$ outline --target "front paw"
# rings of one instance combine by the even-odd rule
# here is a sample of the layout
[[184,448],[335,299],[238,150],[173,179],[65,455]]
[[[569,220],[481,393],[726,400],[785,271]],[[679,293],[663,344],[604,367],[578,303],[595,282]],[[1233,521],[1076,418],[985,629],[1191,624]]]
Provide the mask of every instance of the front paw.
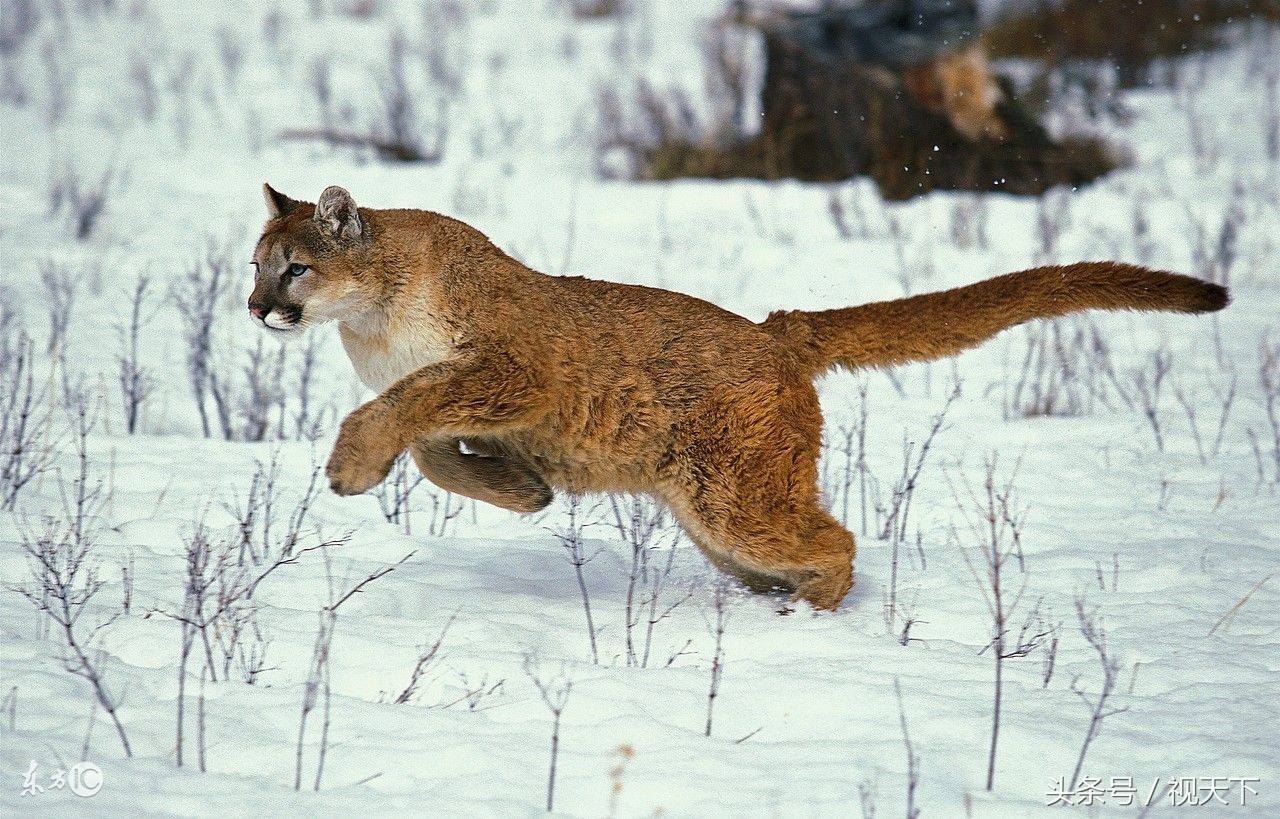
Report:
[[361,494],[372,488],[385,479],[403,448],[396,443],[398,439],[394,426],[380,416],[372,402],[354,412],[341,423],[339,435],[326,467],[326,473],[333,493],[345,496]]

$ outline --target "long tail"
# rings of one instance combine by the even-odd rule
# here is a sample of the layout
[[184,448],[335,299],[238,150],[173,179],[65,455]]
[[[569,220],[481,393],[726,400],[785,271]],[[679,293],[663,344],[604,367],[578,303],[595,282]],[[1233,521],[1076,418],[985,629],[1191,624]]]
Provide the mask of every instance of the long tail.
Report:
[[835,367],[854,368],[885,366],[947,357],[976,346],[1005,329],[1036,318],[1050,318],[1088,309],[1100,309],[1200,313],[1220,310],[1231,301],[1227,288],[1191,277],[1115,262],[1092,262],[1058,266],[1037,267],[945,291],[846,308],[812,312],[782,311],[770,314],[761,327],[784,340],[814,376]]

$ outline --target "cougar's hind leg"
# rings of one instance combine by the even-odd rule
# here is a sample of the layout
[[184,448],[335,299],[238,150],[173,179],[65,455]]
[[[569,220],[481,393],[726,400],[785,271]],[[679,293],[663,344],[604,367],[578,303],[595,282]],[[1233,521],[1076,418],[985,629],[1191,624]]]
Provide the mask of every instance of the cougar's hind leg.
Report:
[[[729,440],[715,422],[691,430],[684,449],[673,453],[680,463],[666,492],[670,504],[691,539],[718,566],[743,579],[752,590],[782,586],[819,609],[837,609],[853,582],[854,537],[820,506],[816,465],[821,423],[816,396],[809,384],[781,393],[783,400],[773,407],[760,401],[761,389],[732,405],[732,415],[741,426]],[[714,412],[705,416],[715,421]]]
[[815,509],[811,512],[805,546],[807,557],[802,566],[803,576],[796,585],[794,596],[807,601],[816,608],[832,610],[837,609],[853,584],[852,564],[855,552],[855,537],[824,510]]
[[854,536],[817,505],[808,510],[766,521],[751,514],[729,516],[681,515],[682,523],[693,541],[716,567],[736,577],[755,593],[769,593],[784,589],[792,591],[793,597],[806,600],[817,609],[836,610],[853,584],[852,564],[855,551]]
[[489,456],[462,453],[457,439],[434,439],[415,443],[410,450],[412,457],[425,477],[440,488],[516,512],[529,513],[540,511],[552,502],[554,493],[536,472],[521,460],[505,454]]

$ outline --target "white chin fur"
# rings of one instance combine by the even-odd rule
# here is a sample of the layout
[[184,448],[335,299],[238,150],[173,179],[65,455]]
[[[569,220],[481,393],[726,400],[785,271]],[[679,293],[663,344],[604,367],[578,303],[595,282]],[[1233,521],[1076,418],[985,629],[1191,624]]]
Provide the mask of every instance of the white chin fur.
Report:
[[297,324],[293,324],[286,321],[275,311],[273,311],[264,316],[263,323],[268,327],[275,330],[292,331],[298,329]]

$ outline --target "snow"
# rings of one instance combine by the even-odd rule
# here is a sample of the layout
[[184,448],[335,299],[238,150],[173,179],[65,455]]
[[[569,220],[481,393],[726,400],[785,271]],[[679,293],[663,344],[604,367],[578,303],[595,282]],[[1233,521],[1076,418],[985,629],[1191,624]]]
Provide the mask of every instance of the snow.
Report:
[[[621,754],[618,815],[857,815],[864,788],[882,816],[904,810],[907,766],[895,681],[921,768],[917,802],[925,816],[1049,815],[1046,792],[1073,768],[1090,719],[1071,681],[1092,696],[1102,682],[1099,661],[1076,626],[1075,597],[1098,609],[1120,669],[1116,706],[1087,754],[1086,775],[1132,777],[1141,800],[1155,777],[1256,777],[1247,807],[1214,805],[1212,815],[1279,815],[1280,592],[1277,482],[1259,478],[1248,429],[1270,453],[1259,368],[1261,346],[1275,344],[1280,286],[1280,166],[1265,150],[1266,68],[1280,62],[1280,40],[1255,31],[1221,54],[1187,58],[1179,87],[1125,93],[1130,118],[1091,123],[1133,153],[1132,166],[1088,188],[1045,199],[943,194],[882,206],[864,180],[836,186],[750,181],[649,184],[597,179],[592,151],[596,88],[642,76],[701,95],[698,39],[719,4],[661,2],[625,21],[571,19],[560,4],[462,2],[432,18],[409,3],[372,3],[373,16],[310,12],[310,4],[136,2],[43,6],[33,35],[2,58],[0,188],[0,294],[26,321],[44,374],[47,300],[39,274],[49,259],[85,271],[65,343],[67,381],[103,395],[101,422],[89,439],[90,476],[111,490],[95,526],[93,560],[106,584],[84,615],[88,629],[120,605],[122,564],[134,566],[131,611],[103,630],[96,645],[135,755],[126,760],[106,714],[96,713],[86,759],[103,769],[103,790],[87,799],[63,790],[20,796],[31,759],[43,778],[80,760],[93,699],[88,684],[63,670],[61,641],[20,593],[0,593],[0,807],[6,815],[536,815],[543,810],[553,720],[523,666],[573,680],[562,726],[555,812],[567,816],[607,815]],[[181,318],[165,295],[214,239],[245,264],[217,329],[225,366],[238,367],[257,337],[239,303],[251,285],[247,261],[263,215],[261,181],[300,198],[341,183],[364,205],[432,208],[467,220],[536,269],[675,288],[760,320],[770,309],[831,307],[903,295],[898,253],[906,254],[912,292],[963,284],[1039,261],[1038,216],[1065,201],[1069,214],[1051,261],[1109,257],[1196,273],[1197,225],[1211,250],[1230,207],[1242,209],[1230,308],[1219,316],[1093,315],[1125,385],[1163,347],[1173,356],[1172,382],[1196,398],[1207,446],[1233,370],[1239,389],[1218,452],[1200,461],[1187,417],[1167,385],[1158,410],[1166,445],[1161,452],[1142,411],[1113,398],[1075,416],[1024,416],[1003,412],[1029,338],[1020,328],[953,362],[919,365],[869,377],[868,469],[886,491],[902,468],[902,435],[920,443],[957,377],[963,386],[923,469],[896,583],[918,619],[905,646],[886,630],[882,606],[892,571],[890,544],[859,528],[856,491],[848,522],[859,535],[856,586],[838,613],[780,613],[777,598],[733,596],[712,737],[703,736],[714,643],[707,625],[716,573],[681,539],[664,602],[689,598],[656,626],[649,668],[627,666],[623,622],[630,556],[605,498],[584,498],[587,584],[600,658],[592,662],[578,582],[558,538],[569,520],[565,500],[530,518],[467,502],[453,519],[432,525],[430,486],[416,490],[411,534],[384,519],[374,498],[317,497],[304,543],[351,536],[324,556],[312,550],[267,578],[254,596],[269,667],[252,686],[236,675],[206,685],[207,773],[194,767],[197,662],[188,667],[186,766],[174,764],[180,626],[162,613],[181,610],[185,542],[201,519],[215,536],[230,536],[257,462],[277,458],[283,507],[291,510],[337,428],[329,415],[317,441],[246,443],[202,438],[186,377]],[[441,164],[387,165],[353,151],[275,139],[280,130],[316,125],[315,59],[332,56],[335,90],[360,124],[372,116],[388,31],[447,36],[462,76]],[[1043,684],[1044,650],[1007,662],[995,791],[984,791],[992,702],[991,627],[981,593],[960,552],[974,544],[951,486],[978,481],[992,451],[1026,511],[1024,614],[1037,599],[1049,621],[1063,621],[1053,677]],[[346,587],[412,554],[340,608],[331,652],[332,720],[322,788],[312,792],[320,718],[308,726],[301,792],[292,789],[299,717],[328,583]],[[77,457],[65,433],[51,471],[23,490],[14,512],[0,512],[0,577],[8,588],[32,583],[22,541],[46,514],[61,519]],[[137,436],[125,434],[116,382],[118,338],[139,275],[153,279],[141,359],[158,380]],[[88,241],[78,242],[48,192],[67,164],[92,181],[114,164],[123,178]],[[330,328],[322,328],[315,395],[341,415],[366,398]],[[838,429],[857,418],[859,377],[838,374],[820,385],[829,431],[831,488],[844,468]],[[832,192],[869,213],[866,235],[841,240],[827,212]],[[988,245],[959,247],[951,239],[955,211],[985,205]],[[454,617],[414,701],[394,705],[422,648]],[[155,115],[147,118],[138,65],[156,70]],[[1135,209],[1150,224],[1145,246],[1134,230]],[[244,53],[234,71],[220,54],[233,45]],[[662,560],[676,533],[668,527],[657,540]],[[53,113],[58,75],[66,111]]]

